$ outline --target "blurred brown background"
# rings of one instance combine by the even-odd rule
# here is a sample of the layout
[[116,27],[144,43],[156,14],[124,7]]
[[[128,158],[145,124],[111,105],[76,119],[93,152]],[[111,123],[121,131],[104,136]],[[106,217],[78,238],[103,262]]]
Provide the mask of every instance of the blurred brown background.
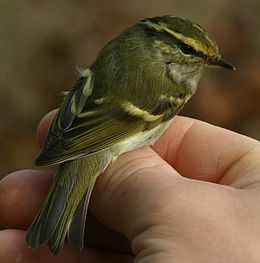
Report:
[[197,93],[180,114],[194,117],[260,139],[260,20],[260,0],[213,0],[209,1],[197,0],[121,0],[97,1],[99,0],[49,1],[45,0],[39,1],[28,0],[20,1],[0,0],[0,105],[1,109],[0,120],[0,177],[14,170],[33,167],[33,162],[38,151],[35,135],[37,125],[42,116],[52,109],[58,107],[61,101],[60,92],[70,88],[77,76],[76,71],[76,66],[89,66],[102,46],[126,27],[145,17],[168,14],[186,17],[198,22],[214,36],[218,43],[223,56],[237,67],[237,72],[218,70],[210,72],[202,79]]

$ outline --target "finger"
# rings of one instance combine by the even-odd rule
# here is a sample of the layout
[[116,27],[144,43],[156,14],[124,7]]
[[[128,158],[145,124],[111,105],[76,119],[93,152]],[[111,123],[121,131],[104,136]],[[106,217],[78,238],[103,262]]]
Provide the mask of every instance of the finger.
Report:
[[31,223],[32,219],[36,214],[44,199],[47,194],[50,185],[53,179],[53,175],[49,172],[39,171],[24,170],[10,174],[0,181],[0,221],[4,226],[8,228],[27,229],[28,225]]
[[4,230],[0,232],[0,262],[5,263],[10,263],[20,261],[18,262],[24,263],[37,262],[41,263],[46,262],[50,263],[69,262],[77,262],[78,255],[74,252],[68,249],[64,249],[64,251],[59,257],[54,257],[48,250],[46,246],[41,247],[34,251],[33,251],[26,245],[25,240],[25,232],[20,230]]
[[58,110],[56,109],[54,110],[53,110],[44,116],[40,122],[37,129],[37,137],[39,145],[42,146],[47,136],[48,130]]
[[260,157],[258,153],[260,148],[259,142],[250,138],[222,128],[214,126],[204,122],[184,117],[176,117],[168,130],[162,135],[153,148],[161,156],[170,164],[182,175],[186,177],[213,182],[218,182],[222,179],[222,183],[229,184],[241,176],[252,172],[255,168],[260,167]]
[[25,232],[20,230],[5,230],[0,232],[0,262],[5,263],[10,263],[17,262],[17,260],[22,263],[32,263],[36,262],[43,263],[47,262],[50,263],[56,263],[63,262],[61,263],[72,262],[78,263],[85,262],[94,263],[109,262],[118,263],[116,262],[128,263],[132,262],[133,258],[131,256],[116,254],[90,248],[88,248],[80,254],[70,249],[66,243],[62,252],[59,256],[53,256],[45,245],[33,251],[29,248],[27,246],[25,242]]

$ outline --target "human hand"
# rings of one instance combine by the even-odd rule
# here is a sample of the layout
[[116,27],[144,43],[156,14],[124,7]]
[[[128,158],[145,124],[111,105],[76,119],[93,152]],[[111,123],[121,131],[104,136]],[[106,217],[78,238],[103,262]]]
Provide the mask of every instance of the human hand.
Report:
[[[23,262],[130,262],[134,261],[140,263],[152,262],[205,263],[260,262],[260,254],[258,250],[260,243],[260,212],[258,208],[260,180],[260,142],[206,123],[182,117],[176,117],[172,125],[157,142],[153,148],[146,147],[123,154],[100,176],[93,193],[89,209],[99,222],[126,237],[130,242],[134,256],[124,254],[128,247],[109,231],[103,231],[99,241],[95,241],[98,230],[88,241],[96,244],[96,249],[88,247],[79,255],[66,245],[61,255],[54,258],[45,246],[37,249],[33,252],[26,245],[24,240],[25,232],[43,201],[52,180],[52,174],[41,171],[20,171],[13,173],[2,180],[0,184],[0,222],[10,229],[0,231],[0,262],[16,263],[17,257]],[[50,113],[41,123],[38,132],[42,144],[54,113]],[[111,240],[106,245],[104,240]]]

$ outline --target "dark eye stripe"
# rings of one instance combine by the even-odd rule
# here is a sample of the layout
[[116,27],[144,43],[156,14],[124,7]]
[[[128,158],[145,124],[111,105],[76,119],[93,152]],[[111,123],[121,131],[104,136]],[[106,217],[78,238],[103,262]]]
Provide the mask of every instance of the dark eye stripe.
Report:
[[187,44],[180,41],[179,41],[178,45],[180,49],[182,52],[183,53],[187,55],[192,55],[201,56],[199,51],[198,53],[194,48]]

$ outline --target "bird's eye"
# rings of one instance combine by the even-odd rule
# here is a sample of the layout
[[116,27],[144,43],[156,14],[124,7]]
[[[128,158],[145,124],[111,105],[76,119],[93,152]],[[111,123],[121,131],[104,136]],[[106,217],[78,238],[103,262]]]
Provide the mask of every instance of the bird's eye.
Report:
[[189,55],[190,54],[194,54],[197,52],[189,45],[184,43],[180,43],[179,48],[180,46],[181,51],[185,54]]

